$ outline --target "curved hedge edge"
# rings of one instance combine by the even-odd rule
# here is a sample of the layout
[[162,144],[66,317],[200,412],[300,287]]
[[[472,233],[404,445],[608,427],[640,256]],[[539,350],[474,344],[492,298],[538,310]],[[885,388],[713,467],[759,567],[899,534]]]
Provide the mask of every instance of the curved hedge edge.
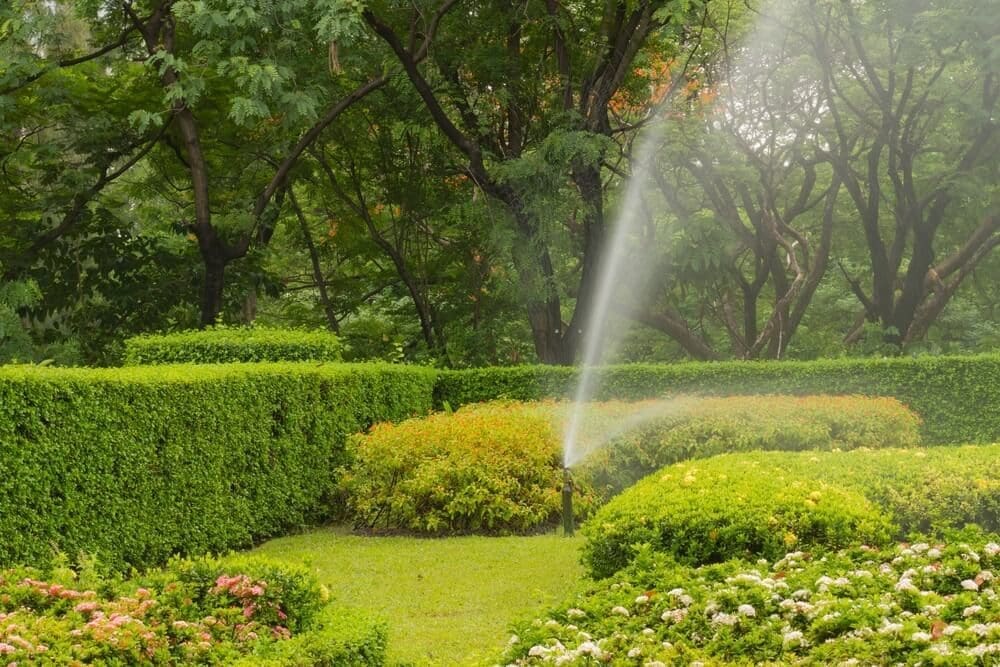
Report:
[[260,650],[236,663],[237,667],[325,667],[329,666],[380,667],[385,664],[388,633],[386,623],[360,611],[331,605],[322,612],[313,628],[284,641],[262,644]]

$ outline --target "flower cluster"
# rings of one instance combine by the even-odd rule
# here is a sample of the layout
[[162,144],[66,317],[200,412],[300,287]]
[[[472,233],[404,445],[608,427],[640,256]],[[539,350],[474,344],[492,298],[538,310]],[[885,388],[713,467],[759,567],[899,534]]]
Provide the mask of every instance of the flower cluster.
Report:
[[728,662],[778,662],[784,664],[919,664],[977,665],[1000,657],[1000,597],[993,587],[995,575],[1000,575],[1000,544],[966,533],[944,543],[919,542],[882,550],[863,546],[824,555],[793,551],[775,562],[760,561],[753,565],[738,561],[698,568],[685,568],[656,557],[639,562],[574,600],[572,607],[520,629],[503,659],[509,665],[555,664],[560,665],[609,664],[657,666]]
[[[323,602],[313,581],[299,581],[303,575],[274,568],[272,580],[241,574],[212,574],[220,566],[207,559],[200,561],[176,561],[166,570],[153,572],[141,581],[96,580],[91,574],[85,587],[75,574],[67,569],[45,573],[24,569],[0,571],[0,664],[42,663],[63,664],[214,664],[228,661],[255,651],[260,643],[291,638],[290,620],[300,626]],[[295,618],[289,619],[288,604],[295,604]],[[214,584],[206,585],[203,580],[210,575]]]

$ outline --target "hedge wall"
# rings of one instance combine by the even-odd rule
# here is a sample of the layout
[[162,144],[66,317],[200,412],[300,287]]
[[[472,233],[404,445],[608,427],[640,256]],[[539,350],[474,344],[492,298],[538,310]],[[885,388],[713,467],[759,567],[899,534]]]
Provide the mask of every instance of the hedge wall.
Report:
[[[844,359],[801,362],[697,362],[667,365],[626,365],[601,368],[597,399],[630,399],[653,398],[666,393],[737,394],[854,394],[895,397],[918,413],[924,421],[922,436],[929,443],[983,443],[1000,441],[1000,354],[881,359]],[[578,371],[568,367],[524,366],[440,372],[436,388],[436,404],[454,407],[473,402],[498,398],[530,400],[546,397],[569,397]]]
[[342,360],[342,346],[337,336],[328,332],[287,330],[252,327],[234,328],[219,327],[169,334],[148,334],[126,339],[125,365],[188,363],[208,364],[213,363],[300,361],[321,361],[336,362]]
[[395,420],[430,411],[434,379],[433,370],[385,365],[323,365],[290,363],[147,367],[99,370],[7,367],[0,370],[0,563],[46,562],[56,549],[73,557],[84,550],[111,564],[155,564],[175,553],[200,553],[240,547],[318,518],[335,482],[333,468],[343,461],[345,438],[375,422]]

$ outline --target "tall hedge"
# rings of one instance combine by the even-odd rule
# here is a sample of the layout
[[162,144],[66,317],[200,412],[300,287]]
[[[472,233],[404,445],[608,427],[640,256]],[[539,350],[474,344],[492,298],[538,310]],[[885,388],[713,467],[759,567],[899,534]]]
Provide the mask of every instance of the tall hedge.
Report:
[[[1000,441],[1000,354],[882,359],[843,359],[800,362],[696,362],[666,365],[620,365],[600,369],[597,399],[644,399],[671,393],[732,394],[854,394],[895,397],[919,414],[924,421],[922,436],[929,443],[983,443]],[[570,397],[579,370],[567,367],[521,366],[441,372],[436,387],[436,404],[455,406],[497,398],[532,400],[545,397]]]
[[235,548],[323,517],[324,500],[335,484],[333,469],[344,461],[345,438],[376,422],[396,420],[430,411],[434,378],[433,370],[385,365],[287,364],[186,365],[111,369],[65,369],[8,366],[0,370],[0,563],[43,562],[57,549],[73,557],[82,550],[113,564],[155,564],[175,553],[200,553]]
[[216,327],[207,329],[165,334],[148,334],[126,339],[125,364],[130,366],[152,364],[193,363],[205,364],[243,362],[315,361],[337,362],[342,360],[342,346],[338,337],[330,332],[286,330],[257,327]]

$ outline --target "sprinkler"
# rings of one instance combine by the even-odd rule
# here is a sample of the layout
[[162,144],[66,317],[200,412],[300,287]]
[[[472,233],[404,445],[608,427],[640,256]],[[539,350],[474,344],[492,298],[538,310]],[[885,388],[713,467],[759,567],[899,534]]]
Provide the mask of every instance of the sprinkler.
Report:
[[573,502],[573,483],[569,467],[564,467],[563,472],[562,504],[563,508],[563,520],[564,536],[568,537],[572,537],[574,533]]

